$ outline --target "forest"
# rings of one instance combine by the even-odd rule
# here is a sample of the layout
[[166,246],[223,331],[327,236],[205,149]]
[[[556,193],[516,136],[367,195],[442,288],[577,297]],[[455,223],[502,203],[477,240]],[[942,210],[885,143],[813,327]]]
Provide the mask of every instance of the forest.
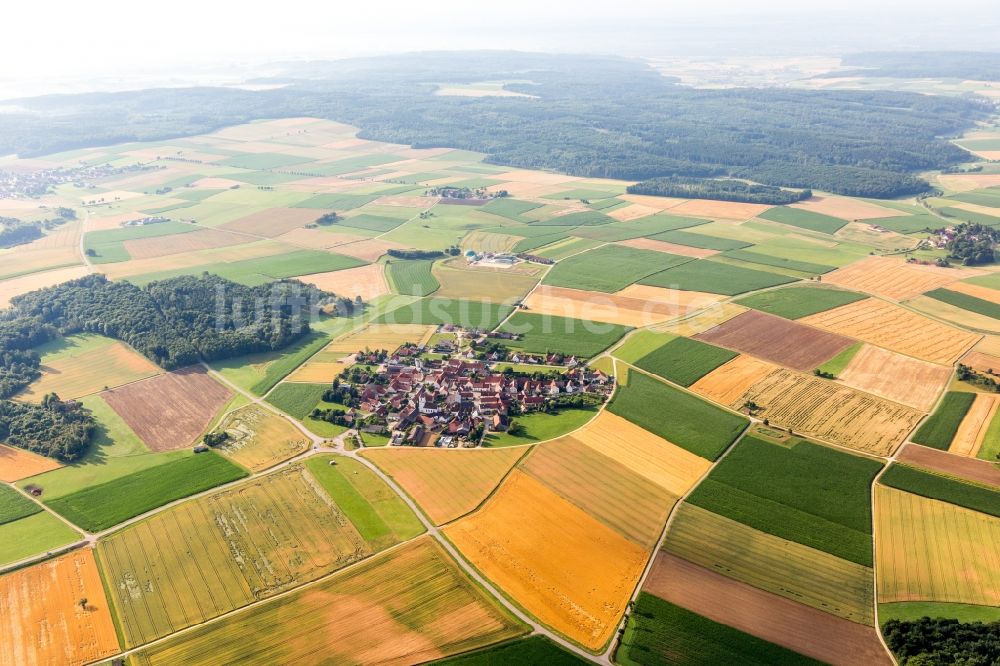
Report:
[[903,666],[932,666],[948,664],[967,666],[989,666],[1000,662],[1000,622],[984,623],[961,623],[953,619],[925,617],[916,621],[889,620],[882,627],[887,644]]
[[46,395],[39,405],[0,399],[0,439],[8,444],[67,462],[78,460],[86,451],[96,424],[90,412],[78,403],[71,401],[61,401],[55,393]]
[[777,205],[785,205],[808,199],[813,195],[811,190],[789,190],[773,186],[756,184],[732,179],[696,179],[674,176],[646,180],[627,187],[627,192],[631,194],[652,195],[657,196],[716,200]]
[[[582,176],[643,180],[668,176],[691,178],[740,177],[771,186],[819,189],[853,196],[892,197],[923,192],[929,185],[914,173],[967,162],[969,154],[939,137],[955,136],[989,114],[993,106],[984,98],[954,98],[885,91],[812,91],[785,89],[693,89],[657,73],[640,60],[609,57],[576,57],[472,52],[460,54],[422,54],[290,65],[283,76],[256,81],[285,84],[281,89],[253,91],[204,87],[41,97],[15,100],[24,111],[0,117],[0,154],[39,155],[60,150],[138,140],[147,141],[201,133],[259,118],[315,116],[360,126],[362,138],[429,147],[451,147],[484,152],[488,162],[519,167],[556,170]],[[435,95],[439,83],[475,82],[485,80],[517,80],[506,87],[524,97],[455,97]]]
[[845,70],[841,69],[821,75],[815,78],[836,78],[848,76],[873,76],[903,78],[949,78],[993,81],[997,79],[1000,68],[1000,53],[968,51],[936,51],[906,52],[870,52],[851,54],[843,57],[841,63],[842,67],[853,67],[858,69]]
[[338,298],[292,279],[249,288],[208,273],[153,282],[142,289],[126,282],[111,282],[102,275],[93,275],[12,298],[12,307],[0,317],[0,398],[8,398],[37,378],[39,360],[32,348],[57,336],[87,331],[122,340],[165,369],[173,369],[195,363],[284,348],[309,331],[309,321],[319,309],[333,301],[337,313],[350,314],[361,305],[347,298]]

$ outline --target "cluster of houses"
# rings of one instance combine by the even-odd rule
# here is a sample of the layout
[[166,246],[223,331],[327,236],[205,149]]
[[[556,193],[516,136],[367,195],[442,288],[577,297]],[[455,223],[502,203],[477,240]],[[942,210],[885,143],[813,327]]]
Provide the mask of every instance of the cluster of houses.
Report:
[[389,433],[391,445],[432,446],[476,446],[487,431],[502,432],[510,426],[512,418],[520,414],[553,409],[575,396],[584,396],[601,403],[614,391],[614,379],[601,371],[582,366],[571,369],[562,374],[534,375],[509,371],[497,372],[485,361],[460,358],[428,359],[412,353],[413,347],[404,347],[390,356],[377,369],[376,381],[370,381],[360,388],[358,408],[347,413],[351,420],[360,418],[359,412],[367,414],[360,431]]
[[52,188],[65,183],[71,183],[80,188],[93,188],[92,181],[155,168],[140,164],[124,166],[112,166],[108,164],[99,165],[85,165],[78,167],[60,167],[44,169],[16,170],[0,170],[0,199],[27,197],[40,197],[50,192]]

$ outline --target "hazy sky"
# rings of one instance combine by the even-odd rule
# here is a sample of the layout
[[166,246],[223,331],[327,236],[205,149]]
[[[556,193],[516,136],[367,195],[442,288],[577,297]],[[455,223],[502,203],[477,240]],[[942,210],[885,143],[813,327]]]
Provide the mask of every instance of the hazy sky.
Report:
[[[694,46],[708,46],[714,34],[719,36],[719,48],[733,48],[733,38],[712,31],[715,25],[740,25],[732,16],[743,16],[755,25],[735,40],[777,49],[790,40],[776,39],[780,26],[772,32],[768,26],[791,20],[800,25],[818,10],[809,1],[673,0],[505,0],[496,4],[468,0],[364,0],[360,2],[289,0],[266,2],[219,0],[173,0],[156,3],[119,0],[88,2],[60,0],[13,1],[5,3],[0,84],[87,77],[98,78],[139,71],[149,74],[195,64],[225,65],[279,58],[325,58],[398,51],[482,48],[513,48],[525,50],[618,52],[681,48],[688,38]],[[940,0],[841,0],[823,5],[828,16],[817,18],[801,36],[805,45],[833,30],[829,25],[839,23],[847,40],[854,36],[848,22],[856,17],[859,30],[871,29],[873,15],[897,17],[901,34],[911,29],[933,41],[935,22],[958,22],[953,32],[981,29],[1000,18],[997,0],[949,0],[944,17]],[[944,38],[938,48],[961,48],[963,43]],[[927,21],[927,29],[908,25],[917,20]],[[703,33],[685,28],[696,25]]]

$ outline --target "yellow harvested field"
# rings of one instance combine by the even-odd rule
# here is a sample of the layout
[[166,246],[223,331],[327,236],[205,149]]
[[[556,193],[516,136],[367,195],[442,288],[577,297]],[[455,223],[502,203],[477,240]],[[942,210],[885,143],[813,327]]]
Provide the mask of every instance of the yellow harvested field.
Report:
[[651,215],[658,213],[660,209],[646,206],[639,204],[631,204],[629,205],[620,207],[606,214],[610,217],[619,221],[628,221]]
[[637,327],[663,322],[690,314],[718,301],[720,297],[716,295],[654,288],[656,293],[642,289],[634,290],[630,287],[615,294],[608,294],[542,285],[532,292],[525,301],[530,311],[543,314],[619,324]]
[[600,415],[570,437],[603,454],[638,475],[656,484],[675,496],[683,496],[711,466],[710,462],[655,435],[619,416],[604,409]]
[[430,197],[406,195],[391,195],[389,196],[383,196],[377,199],[373,203],[374,205],[397,206],[402,207],[427,208],[437,203],[439,199],[436,197]]
[[362,455],[370,460],[395,480],[416,502],[436,526],[448,523],[474,510],[488,497],[525,452],[523,447],[471,450],[400,447],[396,448],[365,449]]
[[721,201],[702,199],[691,199],[669,209],[671,214],[712,219],[749,220],[770,209],[770,205]]
[[653,549],[658,541],[669,513],[677,499],[675,495],[573,437],[564,437],[534,447],[518,468],[560,496],[630,541],[647,549]]
[[871,345],[864,345],[855,355],[845,369],[839,373],[838,380],[851,387],[927,412],[931,410],[950,379],[952,371],[951,367],[927,362]]
[[550,172],[527,170],[515,170],[489,176],[492,179],[497,180],[549,185],[566,183],[580,180],[580,178],[572,176]]
[[358,241],[336,246],[339,254],[350,256],[366,261],[371,262],[375,261],[391,249],[405,249],[406,245],[390,241],[371,239]]
[[302,383],[321,383],[328,384],[336,377],[342,373],[350,364],[337,361],[328,361],[317,360],[313,361],[309,361],[298,368],[284,381]]
[[623,200],[637,204],[643,205],[661,211],[668,210],[688,201],[687,199],[671,197],[662,197],[650,195],[628,194],[617,197]]
[[[995,217],[1000,217],[1000,208],[962,202],[957,202],[952,205],[957,208],[971,212],[979,213]],[[1000,155],[1000,151],[997,151],[997,155]]]
[[859,220],[902,216],[906,217],[907,213],[897,210],[872,204],[859,199],[836,196],[814,196],[807,200],[793,204],[789,207],[827,215],[847,220]]
[[324,348],[324,352],[355,353],[366,349],[373,350],[385,349],[392,352],[404,343],[424,344],[434,332],[436,327],[431,325],[411,324],[370,324],[360,329],[331,342]]
[[370,264],[365,266],[337,271],[307,275],[297,278],[304,283],[313,285],[322,290],[350,298],[360,296],[365,302],[390,292],[385,279],[382,266],[378,264]]
[[791,428],[796,432],[845,447],[879,455],[888,455],[903,442],[922,417],[922,412],[820,378],[780,368],[756,382],[740,396],[728,405],[737,410],[750,401],[759,406],[756,416],[769,419],[773,424]]
[[107,339],[100,344],[84,346],[79,352],[73,350],[50,361],[44,361],[40,368],[42,375],[19,395],[19,399],[38,402],[48,393],[56,392],[63,398],[78,398],[112,388],[158,375],[163,372],[159,367],[123,343]]
[[368,240],[368,237],[353,234],[335,233],[318,229],[296,228],[275,238],[277,241],[311,249],[325,249],[345,244]]
[[90,271],[86,266],[80,265],[25,275],[0,282],[0,308],[8,307],[12,298],[39,289],[51,286],[88,275]]
[[101,264],[101,271],[111,279],[120,279],[132,276],[184,268],[189,268],[220,263],[227,263],[288,253],[294,250],[292,246],[271,241],[257,241],[240,245],[200,251],[192,253],[105,264]]
[[270,237],[276,237],[294,229],[303,227],[311,223],[328,211],[319,209],[297,208],[269,208],[221,225],[222,229]]
[[960,363],[970,367],[979,372],[1000,373],[1000,357],[973,350],[961,358]]
[[990,187],[1000,186],[1000,174],[980,174],[941,174],[936,179],[946,188],[959,192],[963,192]]
[[777,370],[778,366],[772,364],[747,355],[742,354],[717,368],[694,383],[689,389],[720,404],[733,405],[755,384]]
[[697,311],[690,316],[680,321],[663,326],[659,326],[654,330],[690,337],[711,329],[749,310],[745,307],[731,302],[718,302],[710,304],[703,309]]
[[1000,405],[1000,397],[995,394],[978,393],[971,407],[962,421],[948,450],[951,453],[973,458],[977,456],[987,430]]
[[252,471],[257,472],[271,467],[305,451],[309,446],[310,440],[289,421],[283,417],[257,405],[248,405],[227,414],[216,430],[227,433],[228,439],[217,450]]
[[60,665],[75,665],[98,661],[118,653],[119,647],[109,607],[92,550],[80,549],[66,555],[31,566],[0,577],[0,659],[0,663],[21,666]]
[[979,340],[980,336],[932,320],[887,302],[870,298],[799,319],[800,323],[811,325],[851,337],[901,353],[939,364],[951,365]]
[[533,270],[528,274],[517,267],[505,268],[453,268],[449,265],[435,264],[432,268],[432,273],[441,286],[434,294],[435,298],[481,300],[497,303],[513,303],[523,298],[538,282]]
[[640,249],[645,249],[658,251],[673,254],[702,258],[718,254],[718,250],[713,250],[698,248],[647,238],[637,238],[618,242],[619,245]]
[[57,469],[62,466],[56,460],[42,456],[11,446],[0,444],[0,481],[11,483],[52,470]]
[[948,286],[949,290],[966,294],[977,298],[995,303],[1000,305],[1000,290],[997,290],[974,284],[963,282],[957,282]]
[[512,639],[528,630],[466,576],[437,542],[425,536],[308,588],[145,649],[134,658],[136,666],[171,666],[200,663],[269,666],[276,664],[420,664]]
[[146,216],[142,213],[132,212],[131,213],[119,214],[99,217],[95,215],[91,215],[86,224],[86,232],[92,232],[101,230],[120,229],[125,222],[141,219]]
[[1000,320],[962,308],[950,304],[928,296],[919,296],[909,300],[906,304],[913,309],[936,318],[944,320],[975,331],[990,334],[1000,334]]
[[625,538],[527,474],[515,469],[497,492],[480,510],[444,529],[447,536],[473,565],[514,599],[521,606],[549,627],[591,650],[599,650],[611,639],[649,557],[648,551]]
[[228,189],[237,186],[242,186],[246,183],[226,178],[220,177],[206,177],[198,180],[193,183],[193,187],[201,189]]
[[935,601],[996,606],[1000,605],[1000,519],[948,503],[926,498],[877,484],[875,492],[875,536],[879,603],[903,601]]
[[909,264],[901,260],[882,257],[870,256],[824,276],[823,281],[847,288],[872,294],[895,300],[903,300],[981,273],[976,271]]
[[122,244],[132,259],[144,259],[230,246],[246,243],[249,239],[246,235],[233,233],[218,229],[200,229],[192,232],[159,237],[135,239],[126,241]]

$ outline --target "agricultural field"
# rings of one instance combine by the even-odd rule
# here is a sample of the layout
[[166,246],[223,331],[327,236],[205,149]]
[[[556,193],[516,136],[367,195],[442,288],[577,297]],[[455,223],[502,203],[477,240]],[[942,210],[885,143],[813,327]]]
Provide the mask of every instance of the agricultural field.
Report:
[[439,666],[493,666],[506,663],[521,664],[545,664],[549,666],[585,666],[590,662],[563,649],[544,636],[535,635],[435,662]]
[[513,311],[512,306],[470,300],[425,298],[386,313],[379,318],[379,323],[389,324],[393,327],[403,324],[437,325],[452,324],[466,328],[493,329]]
[[59,339],[35,349],[40,355],[42,376],[17,398],[38,403],[47,393],[56,392],[63,398],[78,398],[161,374],[161,370],[153,363],[123,343],[97,335],[83,334]]
[[[315,579],[371,554],[372,547],[303,467],[292,467],[171,508],[101,540],[97,548],[127,647],[139,645]],[[169,588],[157,582],[171,580]]]
[[470,266],[454,261],[448,262],[435,264],[433,272],[434,279],[440,282],[441,287],[434,295],[439,298],[466,299],[508,303],[517,302],[538,284],[538,269],[534,267],[517,266],[506,268],[493,268],[481,266]]
[[880,603],[919,601],[951,602],[995,607],[1000,604],[1000,577],[994,561],[1000,544],[1000,518],[880,485],[876,489],[876,545]]
[[951,477],[936,471],[928,471],[904,464],[893,464],[887,472],[879,479],[880,483],[921,496],[946,502],[1000,518],[1000,487],[994,487]]
[[444,528],[445,534],[474,566],[522,607],[548,626],[590,650],[598,650],[610,640],[648,558],[648,551],[622,536],[524,472],[515,470],[480,510]]
[[865,295],[845,290],[804,286],[789,287],[762,292],[738,299],[739,304],[774,315],[794,320],[864,299]]
[[[888,666],[893,663],[878,638],[874,629],[745,584],[672,555],[661,551],[644,585],[644,592],[712,621],[710,634],[694,645],[699,648],[707,641],[713,650],[737,639],[744,643],[746,636],[733,636],[732,629],[835,666],[853,666],[859,663]],[[772,663],[804,663],[800,660],[784,662],[794,657],[781,652]],[[662,627],[669,627],[673,624],[669,616],[658,624]],[[747,648],[760,655],[760,645]],[[716,636],[720,633],[727,635],[721,640]],[[726,625],[729,631],[717,625]]]
[[387,449],[367,450],[362,455],[385,472],[411,496],[436,526],[448,523],[476,509],[493,491],[524,454],[524,449],[474,450],[441,450],[418,448],[400,448],[396,450]]
[[854,338],[907,355],[931,362],[948,365],[953,363],[978,341],[979,335],[937,322],[884,301],[873,299],[867,299],[803,318],[800,322],[845,336]]
[[368,350],[384,350],[392,352],[405,343],[425,344],[434,331],[434,327],[423,324],[413,324],[398,322],[390,325],[380,324],[369,324],[364,327],[336,339],[326,346],[324,352],[348,354]]
[[768,533],[864,566],[871,566],[870,506],[869,489],[872,481],[881,468],[880,463],[798,439],[776,444],[752,434],[743,439],[694,491],[687,499],[690,503]]
[[659,252],[612,245],[608,245],[570,257],[557,263],[545,276],[543,283],[547,285],[610,293],[616,292],[651,275],[690,261],[690,258]]
[[[729,412],[704,401],[692,394],[672,387],[643,373],[633,371],[629,376],[627,385],[620,386],[607,409],[614,413],[676,445],[708,460],[715,460],[735,440],[748,424],[748,420],[743,416]],[[648,405],[657,405],[657,410],[650,410]]]
[[169,503],[244,477],[248,472],[211,451],[194,456],[186,456],[136,471],[118,478],[45,500],[49,507],[70,521],[91,532],[104,530],[141,514]]
[[301,282],[312,285],[322,290],[352,299],[358,297],[367,302],[390,292],[381,264],[369,264],[364,266],[329,272],[312,274],[298,277]]
[[0,664],[55,664],[80,665],[108,658],[120,652],[109,604],[105,598],[101,577],[91,549],[82,548],[56,558],[0,576],[0,615],[5,619],[0,624]]
[[423,297],[436,291],[441,287],[438,281],[433,275],[431,269],[433,261],[429,260],[406,260],[390,259],[385,265],[386,280],[394,293]]
[[763,266],[743,267],[707,259],[688,262],[657,273],[640,280],[640,284],[657,287],[687,291],[705,292],[731,296],[794,282],[796,278],[769,271]]
[[104,392],[101,397],[152,451],[167,451],[189,446],[205,431],[215,415],[232,397],[232,392],[200,368],[193,367],[167,373]]
[[310,441],[307,437],[286,419],[268,410],[256,405],[248,405],[228,413],[214,431],[226,433],[228,439],[216,448],[221,454],[254,472],[266,469],[303,452],[308,448]]
[[962,423],[976,399],[976,394],[972,393],[950,391],[945,394],[933,414],[925,421],[921,425],[911,438],[913,442],[938,449],[947,450],[950,446]]
[[[490,432],[486,434],[482,446],[490,448],[498,448],[527,445],[554,439],[581,428],[595,417],[597,410],[592,408],[564,408],[555,413],[535,412],[515,417],[514,422],[521,427],[521,432],[510,433],[509,429],[504,432]],[[528,370],[534,371],[540,369],[536,366],[526,366]]]
[[0,525],[0,565],[6,565],[42,555],[81,540],[79,533],[51,514],[43,511],[26,516]]
[[587,291],[542,285],[533,290],[523,303],[530,311],[557,317],[564,317],[636,327],[659,323],[693,313],[718,301],[720,297],[713,294],[665,289],[634,284],[614,294],[599,294]]
[[912,445],[907,445],[899,453],[897,460],[904,463],[944,475],[982,485],[1000,488],[1000,468],[984,460],[974,459],[952,455],[946,452],[922,446]]
[[852,345],[854,341],[848,338],[792,322],[786,319],[755,310],[750,310],[696,336],[699,340],[755,356],[789,368],[805,371],[810,371]]
[[627,326],[568,318],[542,315],[526,312],[517,312],[504,322],[499,330],[519,335],[520,339],[498,341],[509,349],[533,353],[544,353],[558,351],[564,354],[586,358],[597,355],[615,343],[630,330]]
[[976,395],[973,403],[959,425],[948,449],[950,453],[973,458],[978,455],[989,428],[996,416],[1000,402],[996,395],[983,393]]
[[57,469],[61,466],[56,460],[13,447],[0,444],[0,481],[9,483]]
[[295,663],[313,659],[319,649],[329,660],[368,663],[420,663],[475,649],[524,635],[528,630],[463,574],[443,549],[430,539],[420,539],[304,589],[145,649],[134,660],[140,666],[150,666],[197,662],[206,659],[245,664]]
[[640,368],[681,386],[688,387],[705,375],[736,357],[738,353],[688,338],[676,337],[637,359],[633,364]]
[[874,592],[873,573],[870,567],[836,557],[825,552],[757,530],[692,504],[684,503],[672,522],[664,544],[664,550],[705,568],[766,591],[861,624],[872,625]]
[[760,218],[787,225],[826,234],[834,234],[847,224],[847,220],[817,212],[790,207],[776,206],[760,214]]
[[742,406],[741,399],[754,385],[778,370],[777,366],[747,355],[739,355],[734,359],[714,370],[695,382],[690,388],[694,393],[708,398],[714,402],[726,405],[738,405]]
[[912,407],[928,413],[934,406],[951,377],[951,368],[927,362],[870,345],[863,345],[856,350],[843,368],[833,368],[835,377],[847,386]]
[[813,666],[823,663],[712,620],[648,593],[640,593],[615,656],[615,663],[627,666],[655,663],[679,663],[693,666],[729,663],[750,666]]

